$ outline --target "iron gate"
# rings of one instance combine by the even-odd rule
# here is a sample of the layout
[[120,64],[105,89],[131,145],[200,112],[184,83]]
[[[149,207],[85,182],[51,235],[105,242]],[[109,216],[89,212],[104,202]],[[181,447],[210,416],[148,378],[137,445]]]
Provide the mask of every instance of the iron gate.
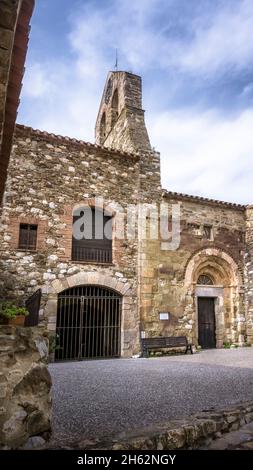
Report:
[[56,341],[55,360],[59,361],[64,360],[78,360],[96,358],[111,358],[120,356],[121,307],[121,296],[112,290],[97,286],[77,286],[64,291],[58,296]]

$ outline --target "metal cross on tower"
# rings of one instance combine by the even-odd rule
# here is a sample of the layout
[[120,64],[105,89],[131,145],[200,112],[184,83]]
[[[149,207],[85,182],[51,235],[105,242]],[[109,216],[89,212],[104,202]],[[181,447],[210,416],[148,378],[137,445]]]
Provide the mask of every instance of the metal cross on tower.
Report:
[[118,50],[116,47],[115,62],[115,71],[118,71]]

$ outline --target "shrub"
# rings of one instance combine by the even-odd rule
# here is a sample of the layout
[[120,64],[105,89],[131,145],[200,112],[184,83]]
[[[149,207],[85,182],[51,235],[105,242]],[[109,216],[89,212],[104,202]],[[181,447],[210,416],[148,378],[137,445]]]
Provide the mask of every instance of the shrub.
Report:
[[223,344],[223,348],[227,349],[231,349],[232,347],[232,349],[240,347],[238,346],[239,345],[231,342],[224,342]]

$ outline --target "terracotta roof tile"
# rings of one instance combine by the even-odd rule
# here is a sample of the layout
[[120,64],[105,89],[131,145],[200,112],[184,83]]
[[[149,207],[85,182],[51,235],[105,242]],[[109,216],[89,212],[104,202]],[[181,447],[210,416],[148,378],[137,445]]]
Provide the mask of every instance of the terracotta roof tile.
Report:
[[197,196],[191,195],[175,192],[168,191],[163,189],[163,196],[165,197],[178,199],[182,199],[197,202],[209,204],[222,206],[233,209],[241,210],[245,210],[247,206],[239,204],[228,202]]
[[55,142],[65,144],[72,144],[80,146],[87,146],[87,147],[99,149],[105,152],[110,153],[113,155],[121,155],[125,157],[139,159],[139,153],[129,153],[114,149],[101,146],[80,140],[66,136],[63,136],[33,128],[31,127],[19,124],[16,124],[15,136],[24,135],[22,136],[33,137],[43,138],[50,142]]

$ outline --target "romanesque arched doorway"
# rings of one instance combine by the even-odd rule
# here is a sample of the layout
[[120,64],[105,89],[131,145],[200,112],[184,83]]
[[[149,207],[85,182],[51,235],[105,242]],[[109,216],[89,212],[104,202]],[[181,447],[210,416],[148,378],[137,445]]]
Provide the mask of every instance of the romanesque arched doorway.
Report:
[[206,248],[195,253],[188,263],[185,275],[188,302],[187,307],[187,311],[188,315],[192,315],[192,321],[193,329],[192,340],[205,349],[218,347],[222,347],[225,342],[234,342],[240,344],[244,341],[244,328],[243,323],[244,319],[243,300],[243,296],[241,290],[242,281],[238,266],[229,254],[217,248]]
[[67,360],[77,360],[99,358],[111,358],[120,356],[121,344],[121,295],[111,289],[95,285],[80,285],[65,290],[58,295],[57,310],[56,335],[57,341],[55,356],[56,361]]

